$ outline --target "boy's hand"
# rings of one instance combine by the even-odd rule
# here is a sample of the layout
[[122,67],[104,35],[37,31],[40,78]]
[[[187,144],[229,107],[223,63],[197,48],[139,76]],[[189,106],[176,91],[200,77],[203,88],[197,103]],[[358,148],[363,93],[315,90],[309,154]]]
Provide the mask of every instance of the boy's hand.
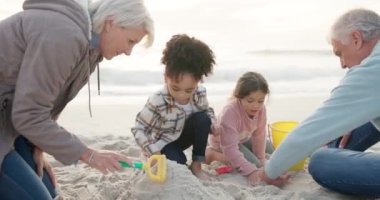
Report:
[[212,124],[211,129],[211,133],[216,136],[221,134],[222,130],[222,127],[218,125],[214,124]]

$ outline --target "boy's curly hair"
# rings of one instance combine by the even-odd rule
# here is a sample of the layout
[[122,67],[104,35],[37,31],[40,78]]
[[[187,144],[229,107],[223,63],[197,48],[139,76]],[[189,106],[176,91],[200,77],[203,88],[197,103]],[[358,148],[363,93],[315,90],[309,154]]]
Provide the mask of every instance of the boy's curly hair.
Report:
[[202,80],[203,75],[207,77],[212,72],[215,61],[214,53],[206,44],[199,40],[189,36],[185,34],[179,34],[174,36],[166,43],[166,47],[163,52],[163,56],[161,59],[161,63],[165,65],[165,75],[170,78],[178,79],[178,78],[185,73],[190,73],[197,80]]

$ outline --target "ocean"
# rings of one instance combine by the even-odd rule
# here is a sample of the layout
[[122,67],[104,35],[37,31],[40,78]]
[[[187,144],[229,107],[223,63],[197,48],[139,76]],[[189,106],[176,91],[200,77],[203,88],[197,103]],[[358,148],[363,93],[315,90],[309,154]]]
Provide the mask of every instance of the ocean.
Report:
[[[166,43],[172,35],[184,33],[197,38],[208,44],[214,51],[217,63],[211,76],[204,79],[204,84],[207,88],[210,99],[224,100],[230,96],[237,80],[244,72],[251,71],[259,72],[266,78],[270,85],[271,95],[278,96],[300,96],[327,95],[337,84],[346,71],[341,69],[339,59],[333,55],[327,39],[330,27],[336,17],[348,10],[354,8],[368,8],[380,12],[380,1],[374,0],[289,0],[285,1],[277,0],[192,0],[145,0],[146,4],[155,21],[156,40],[152,48],[146,49],[140,46],[136,46],[131,56],[120,56],[109,61],[103,61],[100,65],[101,96],[97,95],[96,72],[91,78],[91,94],[92,102],[96,104],[111,103],[132,103],[145,101],[149,94],[162,87],[163,79],[163,67],[160,63],[161,55]],[[22,0],[0,0],[0,20],[21,10]],[[88,90],[85,86],[73,103],[88,103]]]

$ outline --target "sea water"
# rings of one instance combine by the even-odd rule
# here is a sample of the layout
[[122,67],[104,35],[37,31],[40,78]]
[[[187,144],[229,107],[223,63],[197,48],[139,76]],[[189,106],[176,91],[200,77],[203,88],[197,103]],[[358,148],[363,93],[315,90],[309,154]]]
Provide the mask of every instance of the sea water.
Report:
[[[272,0],[175,0],[145,0],[146,4],[155,22],[155,43],[151,48],[145,49],[140,46],[135,47],[131,56],[120,56],[109,61],[105,60],[100,65],[100,90],[101,96],[97,96],[97,76],[95,72],[91,78],[91,94],[93,103],[132,103],[144,101],[152,93],[162,87],[164,66],[160,63],[161,55],[166,43],[172,35],[185,33],[206,42],[215,53],[216,63],[213,74],[205,78],[203,84],[207,87],[209,98],[223,100],[230,96],[238,78],[246,71],[255,71],[261,73],[269,82],[271,94],[275,96],[295,96],[326,95],[338,84],[345,71],[341,69],[339,59],[333,55],[328,39],[329,28],[336,17],[350,9],[359,7],[372,9],[380,13],[380,1],[376,0]],[[21,10],[22,0],[0,0],[0,20]],[[88,89],[86,85],[79,94],[73,103],[88,103]]]

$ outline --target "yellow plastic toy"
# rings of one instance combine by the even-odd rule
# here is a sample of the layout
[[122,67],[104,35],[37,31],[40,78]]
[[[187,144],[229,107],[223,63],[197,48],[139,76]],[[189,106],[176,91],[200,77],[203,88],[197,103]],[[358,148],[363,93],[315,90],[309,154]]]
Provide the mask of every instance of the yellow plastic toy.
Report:
[[[272,141],[273,145],[275,149],[279,146],[282,141],[288,134],[290,132],[298,125],[298,122],[296,121],[279,121],[269,125],[271,131]],[[305,163],[306,159],[302,159],[304,160],[301,160],[290,168],[288,169],[292,171],[303,170],[304,168]]]
[[[131,168],[135,168],[142,169],[146,171],[149,178],[154,181],[157,182],[161,183],[165,182],[166,178],[167,169],[166,156],[164,155],[152,155],[148,160],[146,163],[140,162],[133,162],[133,166],[131,166],[127,163],[122,161],[119,161],[122,167]],[[152,168],[156,168],[153,171]],[[153,172],[155,171],[156,173]]]

